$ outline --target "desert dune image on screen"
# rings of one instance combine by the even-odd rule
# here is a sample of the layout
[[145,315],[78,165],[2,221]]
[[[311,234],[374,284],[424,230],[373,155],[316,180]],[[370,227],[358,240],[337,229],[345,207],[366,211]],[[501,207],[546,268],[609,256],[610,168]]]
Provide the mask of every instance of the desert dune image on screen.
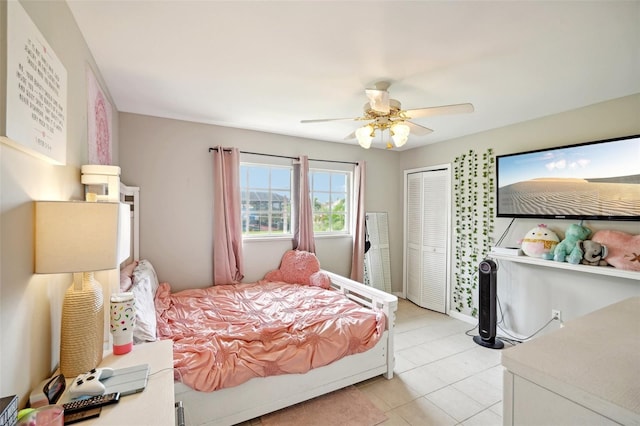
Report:
[[535,152],[498,157],[498,215],[502,216],[593,217],[640,217],[640,136],[630,139],[610,141]]

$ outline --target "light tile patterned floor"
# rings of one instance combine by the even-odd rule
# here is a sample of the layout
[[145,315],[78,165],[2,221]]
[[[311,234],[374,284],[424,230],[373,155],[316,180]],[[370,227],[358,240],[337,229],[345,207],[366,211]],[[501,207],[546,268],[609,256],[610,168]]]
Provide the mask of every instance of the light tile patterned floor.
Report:
[[389,418],[383,425],[412,425],[417,426],[440,425],[480,425],[485,426],[502,425],[502,368],[500,364],[500,351],[481,347],[464,333],[473,326],[448,316],[424,309],[408,301],[400,299],[397,313],[395,345],[396,360],[395,375],[391,381],[380,376],[356,385],[380,409],[386,413]]

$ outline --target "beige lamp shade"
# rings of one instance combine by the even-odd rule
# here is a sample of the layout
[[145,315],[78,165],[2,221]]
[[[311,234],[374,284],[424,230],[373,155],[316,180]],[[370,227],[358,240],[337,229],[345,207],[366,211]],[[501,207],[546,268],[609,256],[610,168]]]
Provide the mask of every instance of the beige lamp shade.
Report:
[[110,203],[104,202],[96,203],[76,201],[37,201],[35,208],[35,273],[64,273],[106,270],[116,268],[118,264],[119,203]]
[[[82,281],[75,280],[65,294],[62,309],[60,352],[60,370],[66,377],[70,378],[96,367],[102,359],[102,348],[104,328],[104,308],[102,288],[94,278],[94,271],[113,269],[119,265],[120,259],[128,257],[130,232],[129,224],[130,216],[128,212],[120,203],[67,201],[36,201],[35,206],[35,272],[41,274],[82,272]],[[123,244],[119,251],[119,242]],[[120,234],[126,242],[121,241]]]

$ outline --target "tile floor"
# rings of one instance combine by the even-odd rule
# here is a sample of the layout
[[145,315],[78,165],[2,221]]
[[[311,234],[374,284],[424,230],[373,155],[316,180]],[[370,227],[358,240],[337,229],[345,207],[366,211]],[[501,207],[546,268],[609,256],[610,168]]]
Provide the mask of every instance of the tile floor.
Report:
[[395,343],[396,364],[394,379],[388,380],[380,376],[356,385],[380,409],[387,415],[388,419],[383,425],[412,425],[416,426],[441,425],[480,425],[485,426],[502,425],[502,368],[500,364],[500,351],[482,347],[474,343],[471,337],[465,334],[473,325],[420,307],[406,300],[400,299],[397,313]]

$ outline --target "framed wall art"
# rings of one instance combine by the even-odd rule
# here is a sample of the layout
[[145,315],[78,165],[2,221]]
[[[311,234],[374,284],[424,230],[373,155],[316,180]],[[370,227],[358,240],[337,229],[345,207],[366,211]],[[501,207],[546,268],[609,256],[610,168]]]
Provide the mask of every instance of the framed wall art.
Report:
[[62,165],[66,165],[67,117],[67,71],[50,46],[19,2],[10,0],[7,4],[7,78],[6,117],[6,135],[0,137],[2,142],[52,163]]
[[88,101],[87,105],[88,133],[88,164],[108,165],[112,164],[112,110],[111,105],[108,100],[98,82],[91,68],[87,65],[87,93]]

